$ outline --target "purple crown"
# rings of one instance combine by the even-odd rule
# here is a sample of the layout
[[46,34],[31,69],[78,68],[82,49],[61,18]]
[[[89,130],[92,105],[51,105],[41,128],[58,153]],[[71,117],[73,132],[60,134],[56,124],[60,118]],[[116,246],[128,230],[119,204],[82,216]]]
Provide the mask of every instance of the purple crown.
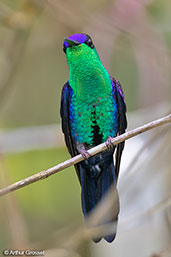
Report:
[[[80,34],[82,33],[78,34],[74,34],[68,37],[68,39],[74,40],[79,42],[80,44],[85,42],[87,38],[88,37],[84,34]],[[69,46],[68,42],[64,41],[64,46],[67,48]]]

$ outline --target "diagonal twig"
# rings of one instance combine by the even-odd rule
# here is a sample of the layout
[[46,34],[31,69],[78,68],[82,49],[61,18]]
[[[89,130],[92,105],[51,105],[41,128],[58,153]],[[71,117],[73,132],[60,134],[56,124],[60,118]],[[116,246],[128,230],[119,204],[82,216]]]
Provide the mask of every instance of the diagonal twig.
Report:
[[[40,180],[47,178],[52,175],[73,165],[83,160],[83,158],[81,154],[78,155],[59,164],[53,167],[30,176],[12,184],[4,188],[0,189],[0,196],[4,195],[28,185]],[[171,114],[157,120],[153,121],[135,129],[129,131],[117,137],[113,138],[112,139],[112,144],[115,145],[140,134],[150,130],[154,128],[171,122]],[[88,152],[91,156],[95,156],[94,155],[103,151],[107,149],[106,143],[103,143],[99,145],[90,149]]]

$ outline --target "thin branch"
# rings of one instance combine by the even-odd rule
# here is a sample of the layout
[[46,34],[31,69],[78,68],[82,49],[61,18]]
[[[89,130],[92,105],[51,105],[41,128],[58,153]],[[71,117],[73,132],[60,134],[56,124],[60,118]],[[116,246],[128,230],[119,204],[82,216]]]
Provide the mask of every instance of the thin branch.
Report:
[[[40,172],[34,175],[28,177],[10,185],[4,188],[0,189],[0,196],[4,195],[28,185],[33,183],[42,179],[48,178],[48,177],[77,163],[83,160],[83,158],[80,154],[66,161],[46,170]],[[120,143],[126,140],[152,129],[171,122],[171,114],[157,120],[153,121],[142,126],[127,132],[117,137],[113,138],[112,139],[112,144],[115,145]],[[107,143],[103,143],[99,145],[90,149],[88,152],[91,156],[95,156],[94,155],[103,151],[107,149],[106,144]]]

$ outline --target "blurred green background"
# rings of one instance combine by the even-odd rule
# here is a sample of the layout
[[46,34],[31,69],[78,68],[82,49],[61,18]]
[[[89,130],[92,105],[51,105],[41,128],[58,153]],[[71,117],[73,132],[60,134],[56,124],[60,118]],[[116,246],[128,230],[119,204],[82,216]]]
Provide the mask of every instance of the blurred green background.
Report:
[[[148,0],[124,0],[120,1],[88,0],[81,2],[77,0],[72,1],[10,0],[0,0],[0,68],[1,72],[0,81],[0,124],[1,132],[6,132],[23,127],[51,125],[60,123],[59,111],[61,90],[68,77],[68,66],[62,49],[63,39],[73,33],[84,32],[91,35],[104,65],[112,75],[120,81],[125,93],[128,113],[141,108],[148,108],[152,111],[159,104],[170,102],[170,64],[171,42],[171,0]],[[0,249],[16,247],[22,247],[29,245],[38,245],[53,238],[53,233],[59,229],[75,223],[78,219],[82,219],[80,200],[80,188],[73,167],[70,168],[43,181],[36,183],[0,199]],[[59,138],[57,134],[56,146],[24,151],[8,151],[4,152],[0,144],[1,159],[0,174],[1,172],[0,187],[4,186],[59,163],[69,158],[66,148],[58,142]],[[87,247],[81,250],[85,256],[91,256]],[[51,242],[46,247],[54,247],[55,243]],[[58,129],[55,133],[61,135]]]

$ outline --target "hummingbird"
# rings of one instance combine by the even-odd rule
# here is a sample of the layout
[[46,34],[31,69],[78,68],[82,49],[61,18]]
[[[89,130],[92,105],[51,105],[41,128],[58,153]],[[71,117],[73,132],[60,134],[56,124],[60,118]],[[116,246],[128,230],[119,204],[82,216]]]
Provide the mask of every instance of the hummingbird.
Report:
[[[124,133],[127,127],[126,106],[124,95],[121,85],[115,78],[111,77],[103,65],[100,59],[93,42],[90,36],[83,33],[74,34],[64,39],[63,48],[69,67],[69,79],[64,85],[62,91],[60,113],[62,121],[62,129],[65,138],[65,142],[71,157],[81,154],[84,160],[74,166],[81,186],[81,196],[82,208],[85,219],[103,199],[112,184],[116,189],[115,200],[115,211],[106,217],[103,224],[108,224],[113,223],[117,224],[119,211],[119,198],[116,187],[119,174],[120,165],[122,152],[124,148],[124,141],[115,146],[112,145],[111,138]],[[108,149],[92,157],[88,152],[89,149],[105,142]],[[116,228],[113,233],[96,238],[93,238],[94,242],[99,242],[103,236],[107,242],[112,242],[116,235]]]

